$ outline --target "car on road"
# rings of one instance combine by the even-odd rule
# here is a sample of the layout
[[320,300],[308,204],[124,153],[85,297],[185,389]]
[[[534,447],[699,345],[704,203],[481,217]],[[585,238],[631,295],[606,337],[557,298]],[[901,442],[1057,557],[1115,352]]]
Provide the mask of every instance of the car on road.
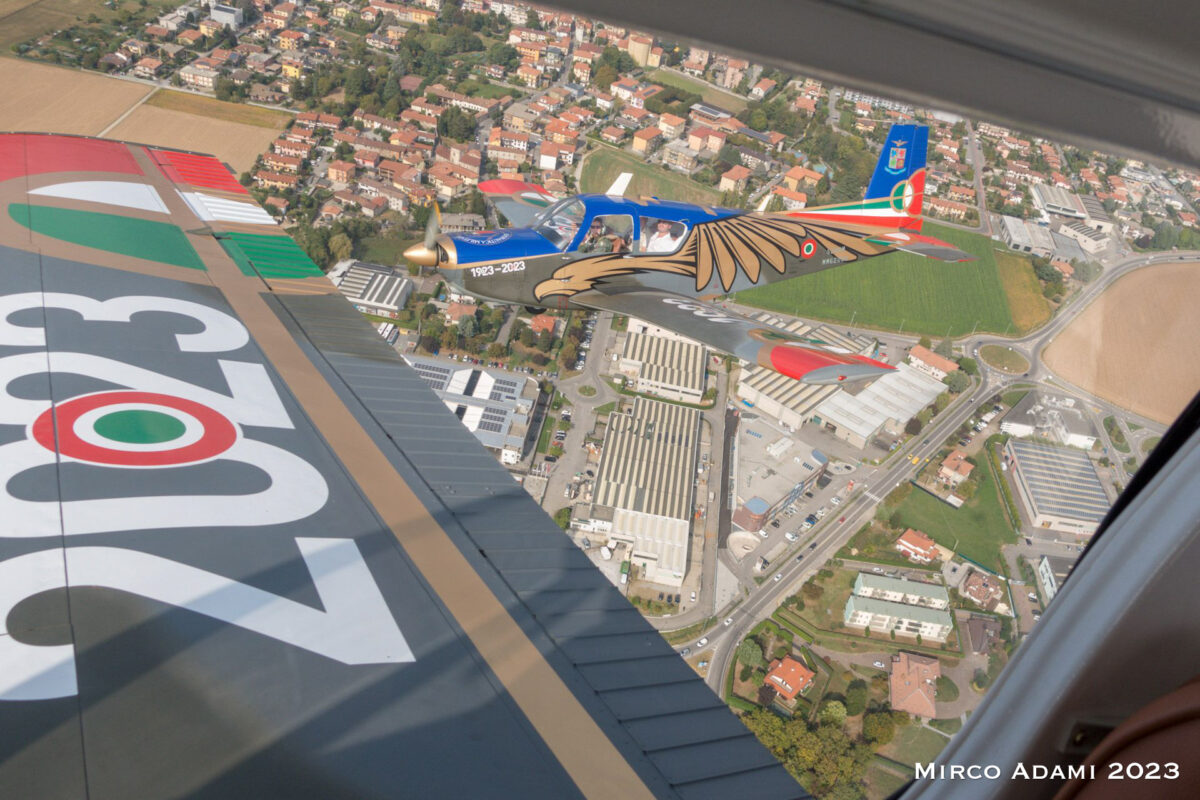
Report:
[[724,626],[728,627],[729,626],[731,625],[733,621],[733,617],[729,617],[724,620]]
[[810,550],[815,549],[817,545],[816,542],[812,542],[811,544],[810,542],[809,548]]
[[778,520],[773,520],[771,523],[771,527],[778,529],[780,526],[780,521]]
[[1032,539],[1026,536],[1025,540],[1025,544],[1031,546],[1032,544]]
[[680,652],[681,656],[687,657],[686,656],[690,655],[691,651],[691,647],[684,647]]
[[822,507],[815,512],[815,516],[819,519],[824,517],[828,513],[828,509],[826,507]]
[[881,568],[877,566],[872,568],[872,572],[877,573],[881,573],[883,572],[882,568]]
[[782,577],[782,573],[777,573],[774,577],[773,581],[777,582],[781,581]]
[[697,600],[697,593],[693,591],[693,592],[690,593],[690,601],[694,604]]
[[1030,601],[1034,602],[1038,602],[1038,595],[1033,592],[1029,592],[1027,595]]
[[876,668],[883,669],[885,665],[882,661],[873,661],[873,666]]
[[802,523],[801,530],[807,530],[813,527],[814,522],[806,520]]
[[794,542],[798,540],[798,536],[793,532],[790,531],[785,533],[785,539],[790,542]]
[[804,556],[802,552],[801,554],[797,555],[796,560],[798,562],[802,561]]
[[704,637],[699,640],[696,644],[698,648],[706,646],[708,643],[708,638]]
[[840,523],[844,523],[846,520],[846,516],[843,516],[839,518],[838,522]]
[[760,529],[759,533],[761,537],[765,539],[769,537],[769,530],[765,529]]
[[841,496],[834,496],[831,500],[831,504],[834,506],[839,506],[842,501]]

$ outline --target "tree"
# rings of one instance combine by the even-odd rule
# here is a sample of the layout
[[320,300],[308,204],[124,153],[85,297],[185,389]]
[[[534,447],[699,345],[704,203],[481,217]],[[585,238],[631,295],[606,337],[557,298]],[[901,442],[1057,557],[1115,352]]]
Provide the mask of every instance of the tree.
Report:
[[895,724],[892,714],[887,712],[867,714],[863,720],[862,732],[865,739],[879,746],[885,745],[893,739],[895,730]]
[[911,436],[915,436],[919,434],[923,427],[921,420],[915,417],[909,419],[905,426],[905,432]]
[[486,354],[489,359],[500,359],[507,356],[507,349],[505,345],[499,342],[493,342],[488,345]]
[[461,318],[458,324],[459,334],[464,338],[468,339],[477,335],[479,326],[475,316],[471,315],[466,315]]
[[331,236],[328,246],[331,255],[335,261],[343,261],[352,258],[353,244],[350,238],[344,233],[338,233]]
[[459,141],[468,141],[474,137],[476,130],[476,123],[473,117],[457,106],[451,106],[442,113],[438,120],[438,132],[443,136]]
[[757,694],[757,701],[760,706],[769,707],[774,701],[777,696],[776,690],[768,685],[765,684],[759,687]]
[[970,385],[970,378],[960,370],[955,370],[947,375],[943,382],[949,387],[950,391],[957,394],[965,390]]
[[978,364],[973,358],[965,357],[958,361],[961,370],[968,375],[973,376],[978,374]]
[[788,736],[783,720],[775,714],[765,709],[760,708],[752,711],[742,717],[742,722],[758,739],[765,747],[778,757],[782,757],[792,746],[791,737]]
[[961,497],[965,500],[971,499],[977,491],[978,485],[976,481],[972,480],[965,480],[958,485],[955,490],[955,494]]
[[918,342],[919,346],[920,346],[928,350],[932,348],[932,342],[930,337],[926,335],[923,335]]
[[868,697],[868,687],[866,682],[861,679],[857,679],[849,683],[846,693],[845,707],[847,715],[851,716],[855,716],[864,712],[866,708]]
[[757,642],[751,638],[746,638],[739,646],[736,652],[737,660],[746,665],[754,669],[762,667],[765,662],[761,648]]
[[841,727],[845,722],[847,715],[847,710],[845,706],[842,702],[830,699],[824,702],[822,705],[818,715],[818,720],[822,726],[826,726]]
[[510,70],[516,69],[520,62],[520,58],[518,53],[514,47],[503,42],[499,42],[491,46],[487,53],[487,59],[488,63],[502,66]]
[[531,327],[527,325],[523,325],[518,334],[518,339],[523,346],[530,347],[534,345],[536,336]]
[[953,343],[948,337],[939,342],[933,351],[937,354],[947,358],[951,357],[953,353]]

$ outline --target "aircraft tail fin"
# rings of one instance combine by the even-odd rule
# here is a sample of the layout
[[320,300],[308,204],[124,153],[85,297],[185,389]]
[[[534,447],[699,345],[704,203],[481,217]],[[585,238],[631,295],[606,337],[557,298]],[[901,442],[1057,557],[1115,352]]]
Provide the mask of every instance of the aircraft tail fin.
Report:
[[863,202],[868,204],[874,201],[887,200],[894,211],[900,212],[910,220],[910,224],[902,224],[900,227],[920,229],[920,216],[922,209],[925,184],[928,141],[928,128],[922,125],[896,124],[890,128]]

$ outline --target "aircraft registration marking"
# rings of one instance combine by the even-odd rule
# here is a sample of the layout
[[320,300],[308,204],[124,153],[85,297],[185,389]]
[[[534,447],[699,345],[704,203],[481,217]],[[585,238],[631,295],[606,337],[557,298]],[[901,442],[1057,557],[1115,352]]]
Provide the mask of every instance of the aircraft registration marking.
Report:
[[[26,437],[0,446],[0,485],[5,487],[27,470],[73,462],[94,470],[151,470],[193,466],[215,460],[241,462],[267,474],[270,485],[258,492],[222,495],[139,495],[135,479],[128,495],[90,499],[31,499],[0,490],[0,517],[8,521],[0,537],[46,540],[51,547],[0,561],[0,701],[26,701],[71,696],[78,692],[73,645],[28,645],[8,629],[8,615],[23,600],[46,591],[79,586],[107,587],[185,608],[347,664],[397,663],[416,660],[356,544],[352,539],[300,537],[295,539],[323,608],[314,608],[215,573],[153,554],[120,547],[62,546],[64,537],[151,529],[162,536],[177,528],[249,528],[287,523],[311,516],[326,506],[331,490],[319,469],[285,448],[246,436],[245,426],[292,430],[296,428],[264,365],[241,358],[215,358],[229,390],[224,394],[120,360],[88,353],[41,349],[0,357],[0,424],[23,427]],[[240,320],[209,306],[166,297],[126,296],[103,301],[79,294],[31,292],[0,297],[0,346],[45,348],[44,328],[10,323],[11,314],[45,307],[71,309],[86,321],[131,323],[139,312],[166,312],[199,321],[202,331],[173,336],[178,352],[223,354],[240,349],[251,340]],[[36,376],[80,376],[125,388],[86,393],[63,399],[32,399],[13,389]]]

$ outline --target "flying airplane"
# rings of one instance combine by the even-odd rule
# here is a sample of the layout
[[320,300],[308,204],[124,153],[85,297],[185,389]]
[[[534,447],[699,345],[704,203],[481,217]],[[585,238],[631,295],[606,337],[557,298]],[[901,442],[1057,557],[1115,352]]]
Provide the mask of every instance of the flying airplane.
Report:
[[523,797],[796,797],[802,792],[782,767],[445,406],[221,164],[211,156],[90,138],[50,134],[0,134],[0,702],[0,797],[13,799]]
[[482,182],[479,190],[497,199],[500,211],[519,227],[501,231],[439,234],[434,214],[423,243],[409,247],[404,256],[417,264],[436,267],[455,287],[485,300],[542,308],[579,308],[627,314],[683,334],[722,351],[806,383],[825,384],[876,377],[892,368],[867,356],[837,351],[819,339],[795,336],[707,302],[727,293],[797,277],[870,257],[903,251],[952,262],[975,260],[953,246],[921,234],[928,128],[898,123],[891,127],[863,201],[779,213],[757,213],[650,198],[623,197],[630,176],[624,173],[606,193],[555,199],[539,186],[505,179]]

